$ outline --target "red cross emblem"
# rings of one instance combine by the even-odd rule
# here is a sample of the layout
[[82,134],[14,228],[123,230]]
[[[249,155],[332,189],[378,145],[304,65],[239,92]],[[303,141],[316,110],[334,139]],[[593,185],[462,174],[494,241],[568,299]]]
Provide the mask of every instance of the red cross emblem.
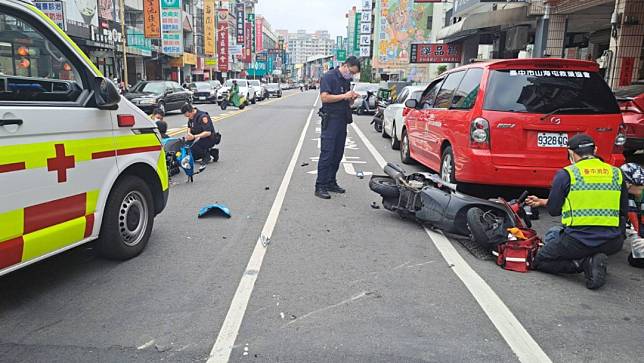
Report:
[[74,156],[66,156],[64,144],[55,144],[56,157],[47,159],[48,171],[57,171],[58,182],[63,183],[67,181],[67,169],[75,168],[75,160]]

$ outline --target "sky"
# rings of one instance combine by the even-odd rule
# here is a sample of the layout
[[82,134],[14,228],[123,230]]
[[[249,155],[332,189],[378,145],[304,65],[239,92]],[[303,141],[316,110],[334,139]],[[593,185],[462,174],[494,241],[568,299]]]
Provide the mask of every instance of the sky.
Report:
[[258,0],[256,7],[256,13],[265,17],[271,25],[273,30],[280,29],[287,29],[291,32],[295,32],[299,29],[304,29],[309,32],[313,32],[317,30],[328,30],[334,40],[337,35],[346,36],[347,19],[345,17],[346,12],[352,7],[359,4],[359,0]]

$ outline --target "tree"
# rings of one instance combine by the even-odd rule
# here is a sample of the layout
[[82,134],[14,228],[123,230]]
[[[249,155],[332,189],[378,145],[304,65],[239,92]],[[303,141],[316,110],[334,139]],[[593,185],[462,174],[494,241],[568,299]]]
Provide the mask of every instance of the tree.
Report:
[[366,82],[370,83],[373,81],[372,68],[370,62],[366,61],[364,61],[361,68],[360,77],[360,82]]
[[447,72],[447,66],[445,65],[439,65],[437,69],[437,71],[438,75],[439,75],[445,72],[446,70]]

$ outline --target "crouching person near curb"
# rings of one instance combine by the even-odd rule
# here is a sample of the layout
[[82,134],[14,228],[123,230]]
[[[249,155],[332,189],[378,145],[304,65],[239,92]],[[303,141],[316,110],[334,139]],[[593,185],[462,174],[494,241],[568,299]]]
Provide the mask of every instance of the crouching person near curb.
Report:
[[643,193],[644,187],[644,169],[639,164],[633,163],[629,163],[621,166],[622,173],[628,189],[629,197],[629,219],[631,226],[626,232],[626,240],[631,244],[631,252],[628,257],[628,261],[631,266],[640,268],[644,268],[644,223],[643,219],[644,209]]
[[544,239],[544,245],[539,251],[533,263],[534,269],[549,273],[584,273],[588,289],[597,289],[604,285],[606,279],[608,255],[616,253],[621,250],[624,242],[624,228],[628,210],[628,193],[620,170],[602,161],[595,156],[596,148],[593,138],[585,134],[579,134],[569,139],[568,152],[571,165],[557,172],[554,178],[548,199],[541,199],[534,196],[528,197],[527,204],[533,207],[547,207],[549,213],[554,216],[562,216],[562,226],[554,227],[547,232]]

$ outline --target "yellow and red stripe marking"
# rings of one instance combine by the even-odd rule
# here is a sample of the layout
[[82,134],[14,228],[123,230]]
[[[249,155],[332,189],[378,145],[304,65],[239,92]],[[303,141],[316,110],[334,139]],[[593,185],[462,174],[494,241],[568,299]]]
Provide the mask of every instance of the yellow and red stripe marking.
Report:
[[0,214],[0,224],[4,228],[0,233],[0,269],[5,268],[35,258],[91,236],[94,227],[96,207],[99,191],[97,190],[67,197],[27,207],[21,210],[12,211]]

